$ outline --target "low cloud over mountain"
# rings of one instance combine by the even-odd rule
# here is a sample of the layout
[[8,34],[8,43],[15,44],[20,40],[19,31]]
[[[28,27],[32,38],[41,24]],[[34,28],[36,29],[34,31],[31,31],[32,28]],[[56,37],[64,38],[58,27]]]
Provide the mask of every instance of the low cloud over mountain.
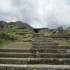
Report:
[[63,26],[66,27],[70,26],[70,0],[0,0],[0,20],[9,21],[18,21],[16,20],[20,21],[19,20],[27,23],[36,28],[39,27],[39,28],[44,27],[55,28],[59,26]]

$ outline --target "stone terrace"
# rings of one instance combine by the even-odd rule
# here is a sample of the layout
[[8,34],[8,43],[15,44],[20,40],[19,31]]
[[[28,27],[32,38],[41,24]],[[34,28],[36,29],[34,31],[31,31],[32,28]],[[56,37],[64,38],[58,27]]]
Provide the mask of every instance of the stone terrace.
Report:
[[[70,46],[58,46],[58,45],[57,43],[53,43],[53,39],[51,38],[44,38],[44,36],[40,34],[36,33],[33,35],[32,45],[33,46],[29,48],[31,49],[23,48],[17,48],[19,49],[15,48],[5,48],[7,47],[3,48],[0,48],[0,70],[70,70]],[[28,44],[27,46],[29,46]]]

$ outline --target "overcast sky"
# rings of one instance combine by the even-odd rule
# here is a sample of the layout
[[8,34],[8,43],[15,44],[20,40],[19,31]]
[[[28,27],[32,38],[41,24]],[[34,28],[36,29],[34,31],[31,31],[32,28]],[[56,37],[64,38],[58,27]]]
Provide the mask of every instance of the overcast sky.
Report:
[[70,26],[70,0],[0,0],[0,20],[9,21],[17,21],[17,20],[25,22],[36,28],[38,27],[41,28],[39,27],[44,27],[55,28],[59,26],[65,26],[63,27]]

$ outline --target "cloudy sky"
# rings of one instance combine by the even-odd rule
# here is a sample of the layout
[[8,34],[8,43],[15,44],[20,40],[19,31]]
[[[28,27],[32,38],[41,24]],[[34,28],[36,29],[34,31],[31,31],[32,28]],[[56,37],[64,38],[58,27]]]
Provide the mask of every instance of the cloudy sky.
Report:
[[0,0],[0,20],[9,21],[7,22],[12,21],[17,21],[17,20],[25,22],[36,28],[37,28],[40,27],[38,28],[44,27],[55,28],[59,26],[67,27],[70,26],[70,0]]

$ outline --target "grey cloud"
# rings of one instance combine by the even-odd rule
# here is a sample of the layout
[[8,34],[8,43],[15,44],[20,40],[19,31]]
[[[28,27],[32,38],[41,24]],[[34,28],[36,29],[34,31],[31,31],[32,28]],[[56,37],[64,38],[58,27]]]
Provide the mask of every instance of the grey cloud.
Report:
[[[70,25],[70,5],[69,7],[70,3],[70,0],[9,0],[9,5],[7,5],[7,6],[11,5],[10,6],[8,9],[5,9],[5,11],[0,7],[0,20],[10,21],[14,21],[19,20],[27,23],[33,26],[34,27],[44,27],[55,28],[59,26],[65,26],[63,27],[68,26]],[[8,0],[5,0],[7,1],[8,1]],[[3,4],[5,4],[4,2]],[[6,7],[4,8],[8,8]]]

